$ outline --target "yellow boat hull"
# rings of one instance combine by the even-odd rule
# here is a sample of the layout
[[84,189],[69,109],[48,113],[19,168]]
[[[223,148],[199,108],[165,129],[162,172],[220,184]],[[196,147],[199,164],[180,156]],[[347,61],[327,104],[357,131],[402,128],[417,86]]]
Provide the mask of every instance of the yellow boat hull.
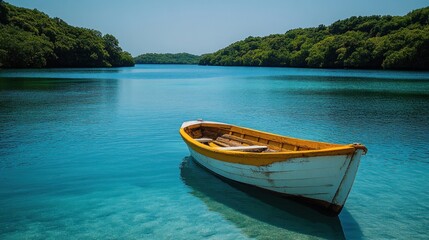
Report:
[[[353,184],[358,168],[361,156],[367,149],[362,145],[341,145],[304,140],[272,134],[222,123],[199,121],[192,121],[183,124],[179,132],[188,146],[191,155],[200,165],[221,176],[235,181],[251,185],[278,193],[298,198],[303,199],[328,211],[333,214],[339,214],[344,205]],[[256,149],[264,149],[263,151],[253,152]],[[235,146],[226,146],[229,144],[235,144]],[[250,148],[252,152],[245,152]]]

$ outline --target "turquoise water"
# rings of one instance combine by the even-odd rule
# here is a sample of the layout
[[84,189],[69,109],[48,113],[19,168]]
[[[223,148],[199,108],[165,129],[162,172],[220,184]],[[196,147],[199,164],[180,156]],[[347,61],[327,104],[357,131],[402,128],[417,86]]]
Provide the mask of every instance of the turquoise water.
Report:
[[[138,65],[133,68],[101,69],[0,70],[0,239],[73,239],[78,238],[119,239],[308,239],[319,238],[378,239],[383,238],[428,239],[429,218],[429,76],[427,72],[408,72],[222,67],[163,65]],[[193,163],[177,131],[182,122],[198,118],[226,122],[295,137],[342,143],[360,142],[366,144],[370,152],[363,157],[355,183],[342,213],[336,218],[326,217],[298,203],[266,195],[254,189],[216,178]]]

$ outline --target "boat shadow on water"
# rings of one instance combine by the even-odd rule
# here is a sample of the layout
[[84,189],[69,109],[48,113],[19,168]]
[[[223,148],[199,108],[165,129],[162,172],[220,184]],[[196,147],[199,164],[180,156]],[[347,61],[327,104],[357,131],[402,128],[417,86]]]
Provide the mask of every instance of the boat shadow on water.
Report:
[[[339,217],[332,217],[324,215],[310,208],[295,201],[271,194],[267,194],[267,191],[251,186],[232,181],[210,173],[203,167],[198,164],[190,157],[185,157],[180,165],[182,181],[192,189],[192,194],[200,199],[206,204],[210,211],[218,212],[226,219],[232,222],[248,236],[252,238],[261,239],[277,239],[309,237],[336,239],[346,239]],[[359,229],[359,227],[353,219],[351,215],[343,208],[343,214],[348,218],[348,222],[356,226],[348,226],[347,228]],[[361,238],[355,235],[361,235],[354,232],[354,238]]]

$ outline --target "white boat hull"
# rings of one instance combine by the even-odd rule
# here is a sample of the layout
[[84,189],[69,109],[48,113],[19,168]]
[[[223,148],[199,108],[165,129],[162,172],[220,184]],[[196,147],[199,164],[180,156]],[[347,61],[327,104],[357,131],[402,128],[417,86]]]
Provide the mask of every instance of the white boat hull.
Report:
[[363,151],[359,149],[352,155],[321,156],[298,158],[294,158],[264,166],[259,166],[247,165],[222,161],[208,157],[197,152],[191,148],[189,148],[191,156],[201,165],[213,172],[223,177],[239,182],[251,185],[279,193],[317,201],[323,204],[325,208],[333,208],[337,211],[340,211],[344,204],[350,191],[355,178]]

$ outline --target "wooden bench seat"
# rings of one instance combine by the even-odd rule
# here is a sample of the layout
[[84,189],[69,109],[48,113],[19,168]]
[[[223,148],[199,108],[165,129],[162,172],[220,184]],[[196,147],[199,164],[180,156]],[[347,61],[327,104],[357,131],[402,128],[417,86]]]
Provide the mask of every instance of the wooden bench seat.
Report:
[[201,143],[208,143],[213,141],[213,139],[209,138],[196,138],[198,139],[193,139]]
[[268,147],[266,146],[234,146],[232,147],[221,147],[218,149],[224,150],[231,151],[235,151],[252,152],[260,152],[268,149]]
[[[228,135],[224,134],[222,137],[218,137],[216,140],[209,138],[199,138],[193,139],[201,143],[204,143],[212,147],[217,148],[223,150],[232,151],[253,152],[271,151],[267,146],[257,145],[253,145],[252,142],[248,141],[239,141],[245,139],[241,139],[235,138],[236,139],[231,139]],[[251,143],[251,146],[246,145]]]

